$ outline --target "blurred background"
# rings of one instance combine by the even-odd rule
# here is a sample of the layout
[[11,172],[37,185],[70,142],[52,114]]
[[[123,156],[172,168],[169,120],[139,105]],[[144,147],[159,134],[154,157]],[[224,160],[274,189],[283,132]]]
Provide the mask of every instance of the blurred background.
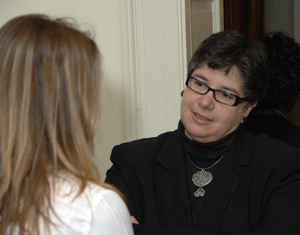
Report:
[[[62,17],[70,17],[76,20],[81,29],[85,31],[91,31],[102,55],[102,66],[103,74],[101,91],[102,110],[101,123],[95,141],[96,150],[95,159],[104,180],[106,170],[111,166],[109,158],[113,146],[134,139],[155,136],[163,132],[175,130],[178,124],[181,99],[180,95],[186,77],[187,65],[194,50],[210,34],[226,29],[236,29],[245,33],[250,37],[266,34],[266,32],[279,30],[300,41],[300,15],[300,0],[294,0],[24,0],[0,0],[0,22],[1,26],[10,19],[19,15],[35,13],[46,14],[53,18]],[[288,117],[294,124],[300,126],[300,109],[299,105]]]

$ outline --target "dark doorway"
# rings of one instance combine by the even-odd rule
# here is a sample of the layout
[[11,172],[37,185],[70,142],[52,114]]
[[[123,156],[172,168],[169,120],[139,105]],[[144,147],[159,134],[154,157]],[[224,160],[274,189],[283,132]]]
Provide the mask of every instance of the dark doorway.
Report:
[[[246,34],[249,38],[253,38],[257,36],[262,36],[271,31],[281,31],[287,35],[297,39],[295,35],[300,32],[295,32],[296,19],[300,17],[296,15],[298,11],[294,9],[295,5],[295,0],[223,0],[224,8],[224,30],[230,30],[234,29]],[[287,116],[292,123],[300,127],[300,105],[298,101],[293,109]],[[299,8],[299,5],[295,6]]]
[[250,38],[257,36],[262,36],[264,33],[264,0],[224,0],[224,30],[230,30],[234,29],[244,33]]

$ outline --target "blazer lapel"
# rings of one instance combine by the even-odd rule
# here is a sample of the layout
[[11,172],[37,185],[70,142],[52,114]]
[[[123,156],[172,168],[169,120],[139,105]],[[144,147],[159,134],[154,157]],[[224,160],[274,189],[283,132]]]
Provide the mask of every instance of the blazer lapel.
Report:
[[213,182],[205,200],[202,208],[198,218],[196,227],[198,227],[205,231],[212,231],[217,232],[222,218],[223,213],[231,197],[237,187],[239,183],[239,177],[235,174],[234,169],[242,165],[249,164],[249,158],[250,156],[248,151],[250,146],[247,137],[246,138],[242,129],[238,136],[237,135],[237,140],[232,149],[228,151],[225,155],[222,161],[221,161],[215,177],[214,176]]
[[191,219],[190,202],[188,192],[188,188],[184,156],[183,150],[179,141],[178,130],[173,134],[172,134],[158,155],[157,159],[156,178],[157,192],[157,196],[158,206],[162,206],[161,217],[161,221],[166,220],[166,223],[170,226],[182,227],[191,226]]

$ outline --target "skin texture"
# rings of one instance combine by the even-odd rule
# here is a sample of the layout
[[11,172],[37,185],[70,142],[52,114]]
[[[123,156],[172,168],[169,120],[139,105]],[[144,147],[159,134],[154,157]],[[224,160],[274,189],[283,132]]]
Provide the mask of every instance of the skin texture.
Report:
[[[221,139],[235,130],[239,125],[244,115],[246,118],[250,112],[256,105],[256,103],[245,108],[244,102],[236,106],[228,106],[216,101],[213,96],[213,92],[211,91],[204,95],[199,94],[186,87],[184,92],[181,104],[181,119],[185,129],[185,134],[192,140],[203,143],[210,143]],[[239,69],[235,66],[230,69],[227,74],[222,70],[215,70],[208,67],[206,63],[205,63],[193,72],[192,76],[205,83],[212,88],[226,91],[236,95],[244,99],[244,92],[242,86],[242,82]]]
[[130,217],[131,223],[135,224],[139,224],[139,223],[134,216],[132,216]]

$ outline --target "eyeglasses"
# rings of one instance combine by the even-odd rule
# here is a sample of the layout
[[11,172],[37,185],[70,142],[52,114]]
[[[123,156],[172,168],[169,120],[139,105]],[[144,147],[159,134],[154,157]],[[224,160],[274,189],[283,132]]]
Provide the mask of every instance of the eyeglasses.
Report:
[[212,89],[208,85],[201,81],[195,78],[190,76],[187,80],[186,82],[186,86],[195,92],[199,94],[203,95],[207,94],[210,90],[213,92],[214,99],[219,102],[223,104],[231,106],[235,106],[247,100],[247,98],[241,98],[233,94],[229,93],[225,91]]

